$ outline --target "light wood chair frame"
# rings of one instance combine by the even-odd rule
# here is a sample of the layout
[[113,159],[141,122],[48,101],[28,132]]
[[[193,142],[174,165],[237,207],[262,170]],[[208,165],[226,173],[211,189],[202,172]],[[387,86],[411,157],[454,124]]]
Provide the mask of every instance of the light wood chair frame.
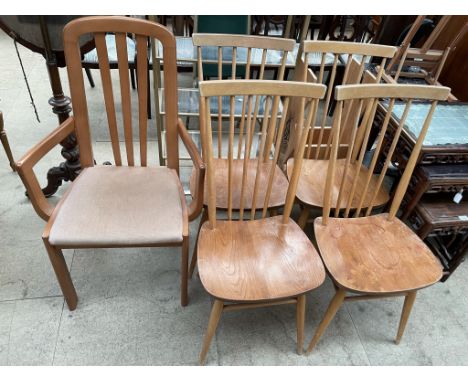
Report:
[[[306,40],[301,45],[300,50],[303,54],[298,54],[296,61],[296,67],[293,80],[305,82],[320,83],[325,82],[325,70],[330,72],[327,81],[327,91],[323,105],[323,110],[318,121],[314,121],[311,126],[306,145],[305,156],[306,160],[313,160],[324,159],[329,153],[325,148],[331,143],[331,127],[327,122],[328,115],[331,108],[333,95],[335,91],[338,65],[342,63],[342,57],[346,56],[342,84],[356,84],[368,82],[374,82],[379,83],[383,75],[386,62],[395,55],[397,48],[392,46],[351,42]],[[300,201],[302,211],[298,223],[303,230],[308,221],[311,208],[320,206],[310,206]],[[369,79],[370,72],[366,69],[366,64],[370,58],[381,58],[380,67],[375,77],[371,75],[372,80]],[[344,112],[344,121],[354,120],[357,108],[355,104],[348,103]],[[320,53],[321,60],[317,75],[310,67],[310,56],[314,53]],[[346,143],[350,138],[349,127],[342,132],[339,152],[341,157],[346,149]],[[335,56],[331,68],[326,68],[326,57],[329,53]],[[285,151],[283,162],[290,158],[292,150],[290,145]],[[294,119],[297,114],[296,105],[292,105],[289,118]],[[290,144],[296,140],[294,130],[290,136]]]
[[[194,144],[191,140],[177,114],[177,85],[175,38],[166,28],[153,22],[116,16],[87,17],[74,20],[64,27],[64,46],[74,110],[74,115],[66,120],[56,129],[31,149],[17,164],[18,172],[27,190],[33,206],[39,216],[47,222],[42,238],[69,309],[73,310],[77,307],[78,298],[65,261],[62,252],[66,247],[57,248],[49,243],[49,235],[58,211],[72,188],[72,183],[55,208],[45,197],[33,169],[36,164],[52,149],[72,133],[76,133],[80,151],[80,162],[83,169],[94,167],[88,112],[81,66],[81,58],[77,41],[82,34],[91,33],[95,34],[96,45],[100,61],[100,68],[115,165],[122,166],[122,159],[119,144],[115,110],[105,38],[105,32],[115,32],[118,53],[125,141],[128,166],[135,166],[133,151],[132,122],[130,112],[130,90],[128,64],[126,50],[126,33],[135,33],[137,43],[137,55],[147,58],[147,37],[158,38],[162,42],[166,62],[175,65],[166,65],[164,76],[166,91],[167,112],[165,118],[167,129],[168,168],[178,173],[178,141],[180,136],[192,157],[197,175],[197,184],[203,185],[204,165]],[[189,235],[188,222],[198,216],[202,208],[203,186],[198,195],[194,195],[193,201],[187,207],[183,190],[179,184],[179,191],[183,214],[182,241],[178,243],[159,243],[156,247],[165,247],[174,246],[182,248],[181,265],[181,305],[185,306],[188,302],[188,283]],[[147,59],[139,59],[137,66],[137,74],[139,78],[138,96],[139,104],[140,159],[142,168],[147,166]],[[89,248],[87,245],[79,248]]]
[[[210,101],[210,97],[230,96],[232,112],[234,105],[234,96],[241,95],[249,97],[249,116],[246,134],[246,148],[243,160],[244,167],[241,196],[245,194],[245,179],[247,162],[250,158],[250,147],[252,140],[252,96],[267,95],[273,98],[284,97],[284,103],[286,111],[292,97],[301,97],[303,109],[309,104],[307,116],[302,114],[302,128],[298,126],[302,133],[295,156],[298,166],[290,181],[283,213],[281,220],[284,225],[288,224],[295,197],[295,189],[298,181],[300,165],[303,155],[308,130],[303,126],[308,126],[316,113],[318,100],[324,96],[326,86],[322,85],[280,81],[226,80],[213,80],[200,82],[201,106],[201,128],[203,144],[203,153],[207,168],[207,184],[208,200],[207,213],[208,219],[206,223],[211,230],[216,230],[218,218],[217,216],[216,191],[213,174],[213,159],[214,161]],[[256,301],[227,301],[213,295],[214,301],[200,357],[200,364],[203,364],[222,312],[243,309],[269,306],[281,304],[296,304],[297,314],[297,353],[302,354],[304,335],[305,305],[306,301],[305,294],[280,299]],[[273,113],[261,126],[264,133],[258,154],[257,175],[259,171],[260,163],[270,159],[269,145],[275,148],[268,178],[268,189],[262,208],[261,219],[267,218],[268,200],[270,196],[275,165],[278,161],[280,144],[285,130],[286,114],[277,119]],[[231,170],[234,157],[234,117],[231,111],[229,133],[228,207],[227,220],[232,221],[254,220],[256,216],[255,196],[250,211],[250,218],[245,215],[242,196],[238,218],[233,217],[232,196],[232,179]],[[258,188],[258,177],[256,175],[254,193],[256,195]],[[266,108],[267,111],[274,102],[269,97]],[[271,108],[272,113],[279,112]]]
[[[218,58],[215,63],[218,69],[218,76],[217,80],[223,80],[223,68],[227,64],[231,64],[231,77],[230,82],[236,80],[236,74],[239,66],[245,67],[246,73],[245,80],[250,80],[251,70],[255,65],[259,69],[258,80],[264,80],[265,69],[267,65],[267,52],[272,50],[282,52],[282,58],[277,68],[278,72],[276,78],[278,80],[283,80],[285,74],[285,70],[288,54],[294,50],[295,45],[295,41],[291,39],[259,36],[223,34],[194,33],[192,37],[194,47],[197,49],[197,63],[198,81],[200,84],[203,80],[203,47],[218,47]],[[223,115],[221,106],[222,102],[222,97],[218,96],[218,103],[217,137],[218,157],[221,158],[222,148],[222,136],[223,132],[222,125],[223,121],[231,117]],[[246,121],[247,105],[246,98],[244,98],[238,127],[240,136],[243,136],[246,125]],[[258,49],[263,51],[260,66],[252,64],[252,49]],[[194,250],[190,264],[189,275],[191,278],[196,267],[197,255],[197,246],[195,242]],[[236,62],[236,54],[238,48],[247,48],[247,53],[246,62]],[[255,100],[253,122],[261,124],[261,118],[259,115],[259,107],[260,97]],[[232,48],[232,61],[223,61],[223,48]],[[275,97],[272,111],[275,115],[281,106],[281,97]],[[208,217],[205,207],[200,221],[199,230]],[[238,153],[238,159],[240,159],[240,148],[243,142],[239,140]],[[271,210],[271,213],[276,213],[276,208]]]
[[[392,156],[399,139],[412,103],[414,99],[430,100],[431,104],[420,133],[396,188],[390,207],[387,219],[391,222],[397,220],[397,213],[407,188],[438,101],[445,101],[450,93],[450,89],[446,87],[415,85],[389,85],[371,84],[369,85],[359,85],[337,86],[335,95],[338,102],[334,117],[332,137],[332,142],[327,146],[331,153],[326,181],[323,211],[321,222],[316,224],[327,225],[333,210],[331,203],[331,187],[335,177],[336,164],[338,156],[340,129],[345,122],[342,117],[344,108],[343,104],[352,100],[358,100],[360,109],[367,100],[367,110],[372,110],[365,118],[373,120],[379,99],[389,99],[390,104],[378,138],[374,158],[378,157],[389,121],[392,116],[392,108],[397,99],[408,100],[400,120],[396,121],[398,128],[392,139],[379,180],[379,187],[381,187],[384,175],[391,162]],[[353,290],[339,284],[330,273],[336,292],[307,349],[308,354],[313,350],[338,310],[344,301],[351,301],[401,296],[405,297],[402,313],[395,342],[399,344],[404,331],[418,290],[428,286],[424,285],[415,290],[406,290],[389,293],[364,293],[358,290]],[[359,141],[354,133],[347,157],[347,167],[352,161],[351,155],[361,163],[366,149],[366,140],[369,135],[370,128],[367,127],[363,138]],[[360,207],[356,209],[353,218],[359,217],[365,194],[362,194],[360,202]],[[350,205],[350,198],[345,204],[346,212],[343,220],[349,217]],[[365,211],[364,216],[369,218],[373,205],[373,200]],[[375,168],[376,160],[372,160],[369,171],[371,175]],[[334,217],[339,218],[338,209],[334,209]],[[342,180],[339,194],[340,196],[344,184]],[[375,196],[378,190],[369,190]],[[359,142],[358,146],[352,147],[355,142]],[[355,156],[359,151],[359,159]],[[340,206],[339,195],[337,205]]]

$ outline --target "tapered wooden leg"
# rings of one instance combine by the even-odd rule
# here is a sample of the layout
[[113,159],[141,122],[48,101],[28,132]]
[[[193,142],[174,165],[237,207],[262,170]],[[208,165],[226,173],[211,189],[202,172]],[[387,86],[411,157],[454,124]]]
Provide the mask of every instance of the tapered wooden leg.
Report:
[[302,295],[297,298],[297,310],[296,314],[297,334],[297,354],[303,354],[304,334],[305,315],[306,299],[306,295]]
[[300,217],[298,221],[298,225],[303,231],[307,223],[310,211],[310,207],[306,206],[304,206],[304,208],[301,213]]
[[184,237],[182,246],[181,267],[181,305],[185,307],[188,303],[188,268],[189,246],[189,242],[188,237]]
[[57,248],[52,246],[48,243],[47,239],[43,239],[46,248],[52,265],[58,281],[67,304],[70,311],[75,310],[77,305],[78,299],[73,283],[71,279],[70,274],[61,250]]
[[3,116],[1,112],[0,113],[0,139],[6,153],[10,166],[14,172],[15,171],[16,171],[15,165],[12,153],[10,147],[8,139],[5,130],[4,132],[3,121]]
[[338,289],[329,306],[325,315],[315,333],[313,338],[310,343],[307,349],[307,354],[309,354],[313,349],[318,342],[324,332],[329,325],[331,321],[342,304],[344,300],[346,292],[342,289]]
[[208,214],[207,209],[208,208],[204,207],[197,234],[195,242],[189,270],[189,278],[192,278],[196,264],[197,264],[197,251],[198,239],[201,228],[204,222],[208,220]]
[[401,317],[397,335],[395,342],[397,344],[399,344],[403,334],[410,314],[416,297],[417,291],[412,291],[414,292],[409,292],[405,298]]
[[213,336],[214,335],[220,318],[222,313],[224,304],[222,300],[215,299],[211,312],[208,324],[208,327],[205,336],[199,361],[200,365],[203,365],[205,361],[206,355],[209,349]]
[[86,74],[91,87],[94,88],[95,86],[95,84],[91,73],[90,68],[85,68],[85,72]]

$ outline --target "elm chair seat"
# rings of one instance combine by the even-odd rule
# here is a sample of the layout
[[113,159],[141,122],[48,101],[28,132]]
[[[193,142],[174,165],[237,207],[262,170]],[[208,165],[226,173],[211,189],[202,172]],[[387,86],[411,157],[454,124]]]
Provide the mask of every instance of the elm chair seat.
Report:
[[[219,209],[228,209],[228,167],[229,163],[228,159],[217,158],[213,160],[214,175],[214,179],[216,190],[216,204]],[[270,198],[268,201],[268,208],[283,206],[285,202],[289,181],[279,167],[275,163],[275,170]],[[244,160],[240,159],[238,160],[233,160],[232,179],[232,204],[234,209],[240,209],[242,189],[242,183]],[[251,209],[253,204],[253,198],[258,161],[255,159],[249,159],[246,171],[247,173],[245,183],[244,208]],[[264,202],[268,187],[268,183],[271,167],[271,160],[260,165],[258,180],[258,188],[256,200],[256,209],[263,209]],[[190,182],[190,188],[192,195],[196,190],[197,186],[196,181],[196,174],[193,170]],[[208,194],[205,177],[204,194],[204,205],[208,205]]]
[[348,290],[363,293],[396,293],[424,288],[437,282],[442,276],[442,268],[439,261],[423,241],[404,223],[400,219],[388,220],[388,213],[352,219],[330,218],[326,226],[322,224],[322,217],[317,218],[314,223],[315,234],[320,253],[329,273],[336,283]]
[[71,189],[66,194],[60,204],[50,231],[49,241],[51,245],[70,248],[84,247],[151,246],[159,244],[181,243],[183,239],[183,216],[180,181],[175,171],[166,167],[95,166],[85,168],[74,182],[70,185]]
[[315,289],[323,283],[325,277],[325,273],[320,257],[309,239],[295,222],[290,218],[287,224],[283,224],[283,215],[264,219],[248,221],[217,221],[216,229],[210,229],[210,222],[205,222],[201,229],[198,244],[198,263],[200,279],[207,292],[216,298],[229,301],[256,302],[260,301],[282,299],[303,294]]
[[[378,174],[373,174],[369,180],[369,184],[366,189],[367,178],[370,170],[363,165],[359,166],[354,166],[350,166],[346,172],[346,180],[343,186],[340,207],[344,208],[351,193],[352,193],[353,183],[356,179],[356,185],[353,198],[351,201],[351,208],[358,208],[361,197],[365,192],[365,197],[363,203],[364,207],[370,205],[373,195],[369,190],[378,189],[373,205],[381,206],[389,201],[390,196],[386,189],[378,187]],[[325,191],[325,181],[330,160],[318,160],[304,159],[302,163],[301,175],[299,179],[296,196],[303,203],[309,206],[319,207],[323,207]],[[346,159],[338,159],[336,165],[336,175],[334,183],[331,190],[331,204],[332,208],[336,208],[340,189],[343,176],[345,175]],[[292,158],[287,161],[287,173],[290,178],[294,164],[294,159]]]

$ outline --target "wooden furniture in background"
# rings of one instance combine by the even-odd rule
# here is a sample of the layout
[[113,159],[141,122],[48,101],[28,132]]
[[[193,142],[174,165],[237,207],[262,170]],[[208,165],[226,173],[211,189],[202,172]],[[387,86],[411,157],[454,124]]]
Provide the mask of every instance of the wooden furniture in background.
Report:
[[[188,303],[187,286],[188,258],[188,221],[198,215],[202,205],[201,200],[195,199],[190,206],[186,206],[185,197],[178,176],[178,141],[179,133],[192,157],[202,185],[204,169],[203,164],[177,115],[177,90],[175,38],[165,27],[151,22],[123,17],[87,17],[70,22],[64,29],[65,51],[74,115],[65,120],[59,127],[27,153],[16,165],[36,211],[47,223],[43,236],[43,241],[70,311],[76,308],[78,298],[62,253],[63,248],[96,248],[182,246],[181,267],[181,303],[184,307]],[[94,166],[91,135],[78,40],[83,34],[93,34],[96,44],[115,166]],[[168,161],[168,167],[148,167],[147,142],[147,67],[147,40],[151,36],[161,41],[167,65],[164,74],[165,94],[167,106],[166,118]],[[67,191],[55,208],[45,199],[33,170],[35,164],[63,139],[75,131],[81,152],[80,160],[83,170]],[[138,110],[139,153],[140,167],[135,161],[130,99],[130,89],[126,37],[126,33],[135,33],[137,42]],[[109,32],[115,33],[119,66],[121,102],[127,166],[122,158],[116,116],[116,104],[114,100],[105,36]]]
[[419,202],[411,213],[408,219],[411,225],[412,229],[416,231],[419,237],[425,241],[434,254],[438,257],[444,268],[444,275],[440,281],[446,281],[453,273],[463,260],[468,250],[468,204],[465,200],[458,204],[454,203],[452,198],[447,195],[443,196],[439,195],[427,195]]
[[15,170],[16,172],[13,156],[10,147],[9,143],[4,127],[3,113],[1,111],[0,114],[0,139],[8,159],[10,166],[14,172]]
[[[332,106],[331,102],[335,89],[336,84],[358,84],[366,80],[364,75],[366,64],[372,58],[381,60],[381,69],[377,75],[376,82],[380,80],[387,59],[392,58],[396,51],[395,47],[380,45],[330,41],[303,41],[304,59],[298,54],[294,79],[309,82],[327,83],[327,92],[318,120],[313,122],[309,134],[296,196],[303,209],[298,223],[301,228],[305,228],[311,207],[323,207],[325,179],[329,163],[330,153],[329,147],[332,137],[330,133],[332,129],[329,124],[329,116]],[[363,115],[365,109],[356,102],[349,101],[346,106],[343,117],[344,123],[339,137],[338,166],[340,174],[344,169],[346,153],[350,143],[354,139],[352,130],[354,121]],[[366,191],[368,174],[356,167],[346,175],[358,179],[352,190],[355,195],[356,201]],[[309,57],[319,53],[321,57],[321,64],[317,73],[310,71],[308,63]],[[293,150],[290,146],[285,152],[288,176],[291,176],[292,169],[295,165],[293,158],[289,158]],[[328,54],[333,56],[333,64],[328,76],[325,78],[325,58]],[[385,204],[390,196],[383,191],[376,197],[379,205]],[[337,78],[338,63],[342,57],[346,63],[343,73]],[[371,111],[368,109],[361,122],[361,126],[366,126],[373,121],[368,118]],[[333,193],[332,208],[336,206],[339,184],[335,184]],[[293,105],[290,115],[293,120],[297,117],[302,118]],[[296,134],[292,129],[289,141],[291,145],[296,139]],[[351,188],[341,197],[346,198]],[[366,200],[363,206],[367,205],[371,200]],[[361,127],[359,131],[364,131],[367,127]],[[356,137],[364,140],[364,135]],[[373,183],[375,177],[370,177]]]
[[[389,63],[387,69],[388,75],[383,76],[385,80],[390,83],[397,83],[403,81],[418,79],[422,80],[431,85],[441,85],[439,81],[439,77],[443,69],[448,56],[452,50],[456,49],[457,45],[468,30],[468,24],[465,24],[453,38],[443,49],[435,49],[434,44],[451,20],[452,16],[443,16],[429,35],[420,48],[411,47],[411,43],[421,26],[425,20],[426,16],[418,16],[405,37],[397,53]],[[450,100],[456,100],[455,96],[451,95]]]
[[[334,283],[336,292],[307,349],[310,353],[344,301],[397,296],[405,296],[404,306],[395,343],[400,343],[418,289],[435,284],[442,276],[442,268],[439,262],[420,238],[395,216],[406,190],[433,113],[438,101],[446,100],[451,89],[445,87],[408,85],[340,85],[336,90],[337,105],[334,116],[332,136],[328,149],[331,153],[324,188],[323,215],[315,220],[314,229],[319,250],[328,272]],[[376,198],[384,183],[385,174],[392,161],[393,152],[399,140],[402,129],[414,99],[432,100],[418,138],[396,190],[388,213],[370,215],[376,206]],[[352,179],[347,176],[355,166],[361,169],[376,108],[381,98],[390,99],[390,106],[380,129],[372,156],[363,170],[367,173],[365,185],[357,201],[355,192],[359,171]],[[364,105],[366,110],[364,119],[370,122],[360,125],[358,119],[352,121],[352,139],[349,144],[343,170],[340,166],[338,156],[340,133],[347,122],[345,114],[346,103],[357,101],[360,109]],[[382,148],[383,138],[391,118],[393,105],[397,99],[405,101],[405,109],[375,185],[371,183]],[[341,197],[350,191],[349,198]],[[365,203],[367,198],[371,203]]]
[[[274,106],[276,97],[284,97],[284,107],[286,111],[292,98],[298,97],[299,103],[308,111],[297,128],[302,131],[296,158],[299,167],[303,154],[308,127],[314,117],[318,100],[323,97],[326,88],[322,85],[292,82],[243,80],[201,82],[200,89],[202,110],[200,114],[204,157],[207,168],[208,219],[201,228],[198,241],[198,263],[200,279],[207,292],[215,298],[200,358],[203,364],[222,312],[241,309],[291,303],[297,305],[297,352],[302,353],[304,335],[305,293],[321,285],[325,275],[319,256],[308,238],[290,217],[299,173],[295,171],[288,186],[283,216],[267,217],[268,206],[274,193],[273,189],[281,141],[285,130],[286,112],[280,115]],[[219,220],[218,197],[215,151],[212,138],[212,100],[219,96],[229,97],[230,109],[227,166],[227,175],[221,177],[227,183],[224,189],[227,194],[227,220]],[[235,100],[238,95],[246,97],[248,106],[245,139],[234,139],[234,116]],[[253,104],[259,96],[266,97],[260,144],[253,148],[254,132]],[[242,164],[239,180],[235,180],[234,163],[239,147],[236,141],[242,142]],[[234,205],[235,196],[240,193],[239,206]],[[251,184],[247,176],[251,176]]]

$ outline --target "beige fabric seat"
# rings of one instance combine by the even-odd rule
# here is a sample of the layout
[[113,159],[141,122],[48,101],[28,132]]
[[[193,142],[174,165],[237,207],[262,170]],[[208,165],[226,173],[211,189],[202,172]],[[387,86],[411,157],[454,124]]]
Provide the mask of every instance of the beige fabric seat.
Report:
[[175,171],[165,167],[155,167],[95,166],[85,168],[74,182],[58,208],[50,233],[49,243],[60,248],[93,247],[146,246],[164,243],[182,243],[183,213],[180,181]]

